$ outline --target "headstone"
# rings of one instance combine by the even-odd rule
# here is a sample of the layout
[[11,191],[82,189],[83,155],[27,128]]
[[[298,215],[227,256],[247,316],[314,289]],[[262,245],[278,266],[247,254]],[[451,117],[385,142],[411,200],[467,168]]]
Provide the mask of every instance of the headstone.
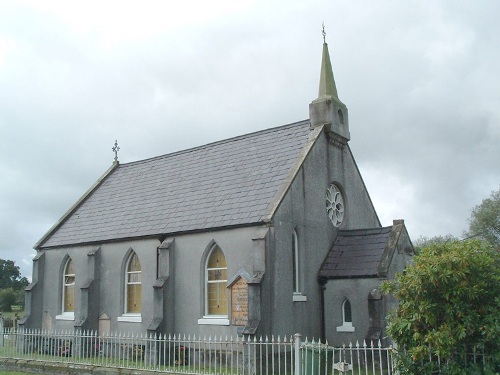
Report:
[[99,318],[99,325],[98,330],[99,336],[106,336],[110,334],[110,318],[107,314],[103,313]]
[[45,331],[51,332],[52,330],[52,318],[48,311],[45,311],[44,315],[42,319],[42,330],[47,330]]

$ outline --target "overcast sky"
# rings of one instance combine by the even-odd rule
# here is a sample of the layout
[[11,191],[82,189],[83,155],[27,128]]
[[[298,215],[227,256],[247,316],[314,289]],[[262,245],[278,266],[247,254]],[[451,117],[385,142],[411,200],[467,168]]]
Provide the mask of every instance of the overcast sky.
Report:
[[231,1],[37,1],[0,1],[0,258],[15,260],[24,276],[30,276],[34,244],[112,163],[114,155],[111,149],[116,138],[120,146],[119,159],[122,164],[308,118],[308,105],[317,95],[322,45],[321,24],[325,22],[327,38],[339,96],[349,109],[351,140],[350,145],[383,225],[390,225],[393,219],[404,218],[413,241],[422,236],[452,234],[461,237],[472,208],[500,186],[500,0],[417,0]]

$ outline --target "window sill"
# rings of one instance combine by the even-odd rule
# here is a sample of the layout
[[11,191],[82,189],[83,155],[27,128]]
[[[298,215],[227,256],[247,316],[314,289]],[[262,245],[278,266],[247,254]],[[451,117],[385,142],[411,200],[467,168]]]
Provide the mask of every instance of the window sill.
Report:
[[218,317],[204,316],[203,318],[199,319],[198,320],[198,324],[201,325],[219,325],[228,326],[229,324],[229,320],[227,317],[223,317],[219,316]]
[[355,327],[351,324],[353,323],[344,323],[344,325],[336,327],[336,331],[339,332],[353,332],[355,331]]
[[117,318],[117,321],[120,322],[128,322],[141,323],[142,321],[142,316],[139,314],[125,314]]
[[293,297],[293,302],[306,302],[307,300],[307,296],[303,295],[304,294],[294,292]]
[[74,313],[64,313],[60,315],[56,315],[55,319],[58,320],[74,321],[75,320],[75,316]]

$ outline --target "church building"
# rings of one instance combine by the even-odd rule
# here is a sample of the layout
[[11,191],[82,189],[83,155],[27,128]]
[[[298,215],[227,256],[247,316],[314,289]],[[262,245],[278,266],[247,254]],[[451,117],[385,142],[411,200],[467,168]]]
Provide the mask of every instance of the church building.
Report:
[[328,339],[334,345],[384,337],[385,317],[393,301],[379,292],[380,283],[403,269],[411,260],[413,248],[403,220],[395,220],[392,226],[382,227],[349,146],[350,137],[348,108],[339,100],[326,43],[324,43],[318,97],[309,104],[309,119],[256,132],[182,151],[122,164],[116,161],[35,245],[37,253],[33,261],[33,280],[26,290],[26,315],[20,324],[27,328],[78,330],[97,330],[102,335],[110,332],[153,333],[182,333],[198,335],[289,335],[300,333],[303,337]]

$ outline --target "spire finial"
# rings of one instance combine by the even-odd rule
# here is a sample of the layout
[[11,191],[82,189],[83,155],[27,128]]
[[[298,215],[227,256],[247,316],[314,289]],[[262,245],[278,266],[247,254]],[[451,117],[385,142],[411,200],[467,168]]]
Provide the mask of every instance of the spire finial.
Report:
[[114,147],[113,146],[112,150],[115,154],[114,161],[117,162],[118,160],[118,152],[120,149],[120,147],[118,145],[117,140],[115,140]]
[[322,32],[324,43],[326,43],[326,35],[324,21],[322,24]]

